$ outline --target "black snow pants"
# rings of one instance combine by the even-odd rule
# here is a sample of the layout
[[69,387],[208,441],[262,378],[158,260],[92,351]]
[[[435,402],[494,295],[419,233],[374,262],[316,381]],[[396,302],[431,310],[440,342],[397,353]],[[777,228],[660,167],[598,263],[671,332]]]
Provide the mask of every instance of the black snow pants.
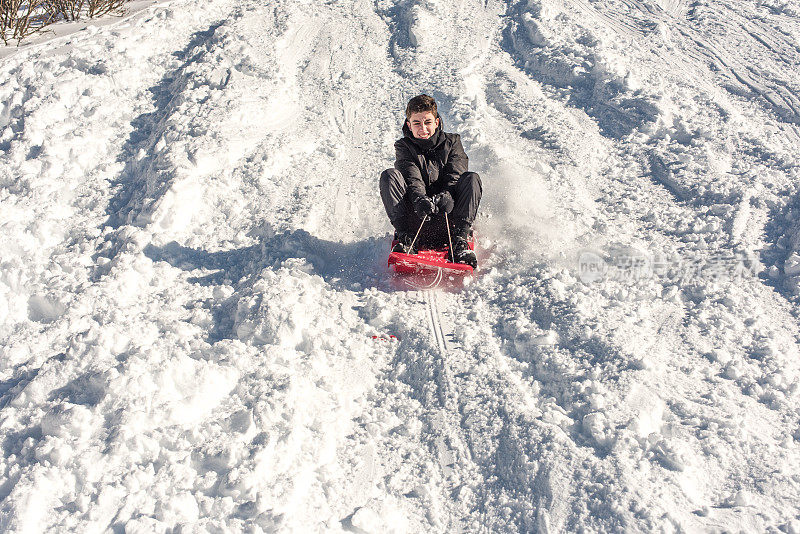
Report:
[[[382,172],[379,183],[380,194],[389,219],[397,232],[415,235],[423,221],[416,214],[407,194],[407,185],[402,175],[397,169],[391,168]],[[482,184],[478,174],[470,171],[462,174],[456,183],[446,188],[450,193],[454,201],[454,208],[448,216],[451,234],[467,237],[471,231],[471,226],[475,219],[482,194]],[[419,237],[420,247],[438,247],[448,243],[447,229],[444,214],[434,214],[424,225]]]

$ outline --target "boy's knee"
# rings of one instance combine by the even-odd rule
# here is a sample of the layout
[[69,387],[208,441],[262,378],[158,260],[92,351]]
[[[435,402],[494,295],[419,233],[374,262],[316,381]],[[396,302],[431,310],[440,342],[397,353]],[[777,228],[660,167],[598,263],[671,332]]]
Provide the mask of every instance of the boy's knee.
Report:
[[459,180],[459,187],[469,188],[471,190],[475,190],[482,191],[482,183],[480,177],[476,172],[469,171],[462,174]]

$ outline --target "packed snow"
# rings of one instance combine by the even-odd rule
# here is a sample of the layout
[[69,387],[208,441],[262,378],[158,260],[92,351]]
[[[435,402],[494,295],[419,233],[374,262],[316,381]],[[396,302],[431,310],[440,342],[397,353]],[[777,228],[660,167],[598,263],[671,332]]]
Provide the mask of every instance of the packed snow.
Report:
[[[135,12],[3,49],[0,70],[0,527],[3,532],[492,532],[727,531],[800,533],[800,3],[796,0],[275,0],[138,2]],[[476,228],[479,270],[465,286],[421,290],[393,277],[386,265],[391,229],[377,193],[378,174],[391,165],[407,99],[421,92],[436,97],[446,131],[458,132],[485,189]]]

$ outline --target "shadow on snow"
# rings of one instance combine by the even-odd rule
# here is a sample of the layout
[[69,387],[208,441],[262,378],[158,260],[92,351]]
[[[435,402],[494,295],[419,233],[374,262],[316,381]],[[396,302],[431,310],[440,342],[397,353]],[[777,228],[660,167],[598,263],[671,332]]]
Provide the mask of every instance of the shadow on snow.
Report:
[[[503,33],[500,43],[503,50],[509,54],[518,68],[531,78],[546,86],[565,91],[570,105],[579,108],[596,121],[603,136],[612,139],[621,139],[658,118],[659,114],[657,103],[652,95],[626,87],[624,80],[610,76],[601,70],[576,68],[585,63],[596,65],[601,62],[601,58],[597,56],[590,36],[581,37],[584,41],[578,42],[574,49],[539,41],[532,37],[536,32],[530,28],[529,17],[538,18],[537,10],[532,10],[527,2],[519,2],[509,8],[510,23]],[[536,137],[536,131],[529,134]]]
[[153,110],[138,116],[132,122],[132,131],[121,152],[120,159],[126,165],[113,185],[117,190],[110,201],[106,211],[108,218],[104,225],[116,228],[134,222],[137,216],[136,212],[142,210],[148,198],[155,200],[166,192],[171,180],[159,180],[160,186],[156,191],[149,191],[148,177],[160,171],[158,159],[160,151],[156,147],[165,129],[172,110],[181,104],[181,99],[177,97],[187,89],[191,80],[190,66],[195,63],[207,53],[215,32],[223,22],[219,22],[202,31],[196,32],[184,49],[173,53],[180,63],[179,67],[166,73],[158,83],[149,89],[153,97]]
[[206,271],[190,278],[188,282],[208,286],[230,285],[235,287],[235,293],[213,310],[214,324],[209,336],[212,341],[230,338],[233,334],[233,324],[237,303],[243,291],[247,291],[264,269],[280,269],[294,259],[301,260],[300,266],[310,274],[319,276],[335,290],[360,290],[371,287],[387,289],[389,276],[386,264],[388,236],[375,237],[352,243],[336,242],[320,239],[301,229],[277,233],[267,232],[258,244],[233,250],[214,252],[182,246],[174,241],[162,246],[147,245],[143,253],[153,261],[162,261],[186,271]]

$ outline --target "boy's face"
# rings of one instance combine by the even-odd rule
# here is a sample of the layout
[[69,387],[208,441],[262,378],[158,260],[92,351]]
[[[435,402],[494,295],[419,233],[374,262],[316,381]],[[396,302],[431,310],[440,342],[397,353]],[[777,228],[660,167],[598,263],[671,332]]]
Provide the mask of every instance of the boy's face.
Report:
[[439,126],[439,119],[435,117],[433,113],[429,111],[424,112],[415,112],[407,119],[407,123],[414,137],[420,139],[426,139],[430,138]]

